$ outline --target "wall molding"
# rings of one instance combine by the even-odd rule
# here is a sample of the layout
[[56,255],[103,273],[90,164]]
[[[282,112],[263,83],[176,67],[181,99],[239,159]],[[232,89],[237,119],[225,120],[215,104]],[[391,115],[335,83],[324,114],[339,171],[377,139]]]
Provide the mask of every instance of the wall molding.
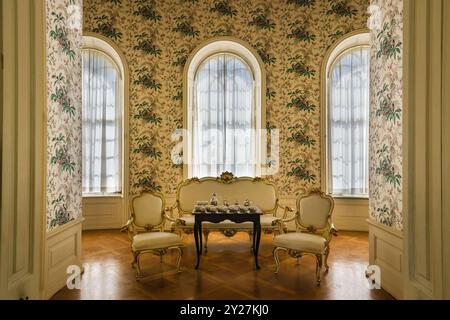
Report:
[[48,299],[65,286],[68,276],[66,272],[69,265],[76,265],[82,268],[81,251],[81,228],[84,218],[79,218],[53,230],[47,233],[44,251],[44,264],[43,287],[43,299]]
[[397,299],[401,299],[404,297],[403,284],[403,274],[404,270],[403,263],[403,237],[402,233],[385,226],[377,222],[372,219],[368,219],[369,229],[369,260],[370,264],[379,266],[381,270],[381,287]]
[[449,141],[448,136],[449,102],[448,75],[450,55],[450,24],[448,20],[449,5],[447,0],[421,1],[405,0],[405,63],[404,104],[408,107],[404,115],[404,121],[408,124],[404,128],[404,171],[403,175],[406,179],[403,197],[404,205],[405,237],[404,241],[405,251],[405,271],[404,275],[406,299],[438,299],[449,298],[450,282],[447,269],[450,256],[448,244],[449,240],[448,226],[450,210],[447,194],[449,182]]
[[38,299],[40,295],[43,236],[45,228],[45,173],[46,168],[45,127],[46,86],[45,57],[45,6],[43,0],[25,0],[21,1],[2,1],[1,36],[3,57],[1,89],[1,147],[1,181],[0,248],[0,299],[16,299],[23,298]]

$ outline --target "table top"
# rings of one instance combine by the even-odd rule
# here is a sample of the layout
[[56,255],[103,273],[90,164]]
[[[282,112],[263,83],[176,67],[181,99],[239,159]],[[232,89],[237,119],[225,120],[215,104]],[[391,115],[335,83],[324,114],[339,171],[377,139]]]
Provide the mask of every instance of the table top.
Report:
[[241,207],[239,211],[231,211],[229,210],[225,212],[223,211],[199,211],[195,209],[192,212],[193,215],[199,215],[203,214],[212,215],[246,215],[244,214],[251,215],[262,215],[263,213],[261,209],[257,207],[256,206],[254,211],[250,211],[249,209],[242,208]]

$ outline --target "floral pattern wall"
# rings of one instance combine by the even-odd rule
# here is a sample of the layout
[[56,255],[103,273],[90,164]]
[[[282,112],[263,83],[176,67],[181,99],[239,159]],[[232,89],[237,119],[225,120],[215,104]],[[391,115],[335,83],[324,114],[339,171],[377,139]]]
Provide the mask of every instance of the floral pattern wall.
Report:
[[47,128],[47,152],[48,156],[47,177],[47,230],[51,230],[81,216],[81,88],[81,52],[82,30],[82,0],[46,0],[47,26],[47,56],[48,106],[47,115],[48,119]]
[[402,75],[403,0],[373,0],[371,6],[374,22],[371,34],[372,47],[371,62],[371,104],[370,127],[370,199],[369,208],[371,217],[380,223],[399,231],[403,230],[402,211]]
[[280,129],[280,158],[278,174],[270,178],[277,184],[281,195],[291,195],[320,187],[320,149],[320,70],[326,50],[340,37],[350,31],[366,27],[369,0],[169,0],[161,1],[141,0],[84,0],[84,30],[104,35],[116,43],[125,55],[130,66],[130,185],[132,194],[143,188],[158,189],[168,195],[174,194],[183,177],[181,166],[171,162],[171,151],[178,143],[170,138],[175,130],[182,127],[183,113],[182,95],[183,67],[190,52],[204,40],[223,35],[234,36],[247,42],[255,48],[264,62],[267,72],[267,129]]

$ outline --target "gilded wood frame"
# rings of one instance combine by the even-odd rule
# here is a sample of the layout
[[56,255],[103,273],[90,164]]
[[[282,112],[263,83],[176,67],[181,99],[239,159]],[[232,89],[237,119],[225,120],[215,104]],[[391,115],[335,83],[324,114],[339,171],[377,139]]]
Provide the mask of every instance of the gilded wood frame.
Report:
[[[283,219],[284,223],[295,221],[297,229],[296,232],[314,234],[319,235],[326,240],[323,251],[319,254],[313,252],[293,250],[287,247],[278,246],[274,246],[273,254],[276,264],[275,274],[278,274],[280,265],[279,257],[278,255],[279,251],[286,251],[290,256],[296,258],[298,262],[300,258],[305,255],[310,255],[316,257],[316,281],[319,286],[321,282],[321,274],[322,265],[324,264],[327,272],[329,270],[328,259],[330,249],[329,245],[333,236],[337,236],[337,231],[332,222],[332,215],[334,208],[334,199],[320,190],[311,190],[308,194],[299,196],[296,202],[297,210],[294,216],[288,219]],[[326,199],[331,203],[327,218],[327,222],[324,228],[319,229],[309,226],[303,225],[300,218],[300,201],[313,195],[320,195],[321,198]]]
[[[160,248],[144,250],[133,250],[132,245],[134,236],[138,233],[153,232],[157,231],[162,232],[164,228],[167,219],[168,220],[174,222],[177,220],[172,219],[165,214],[165,198],[163,194],[155,191],[147,190],[141,192],[130,199],[130,218],[127,223],[122,229],[124,231],[128,231],[133,259],[131,264],[132,268],[136,268],[136,279],[139,281],[142,277],[140,263],[140,258],[143,254],[152,253],[159,256],[162,264],[164,254],[165,255],[169,250],[174,250],[178,251],[177,264],[177,271],[180,272],[181,258],[183,254],[182,246],[164,246]],[[133,204],[135,200],[145,194],[149,194],[160,199],[161,199],[161,222],[156,225],[148,225],[142,226],[135,224],[135,214]]]

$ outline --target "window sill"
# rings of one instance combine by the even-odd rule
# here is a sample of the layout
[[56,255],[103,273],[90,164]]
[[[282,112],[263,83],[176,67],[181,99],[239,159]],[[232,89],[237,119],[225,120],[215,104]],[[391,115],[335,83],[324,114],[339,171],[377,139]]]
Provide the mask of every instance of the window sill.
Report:
[[123,194],[104,194],[98,193],[100,194],[83,194],[82,197],[83,199],[92,198],[123,198]]
[[351,200],[369,200],[369,196],[360,196],[344,195],[340,195],[330,194],[330,196],[336,199]]

